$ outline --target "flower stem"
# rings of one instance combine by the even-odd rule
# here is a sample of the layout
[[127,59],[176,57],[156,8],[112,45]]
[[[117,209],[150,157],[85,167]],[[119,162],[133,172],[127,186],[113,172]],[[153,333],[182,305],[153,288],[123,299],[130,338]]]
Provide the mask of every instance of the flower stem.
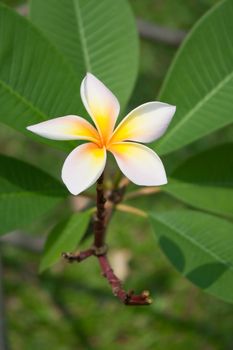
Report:
[[104,172],[100,177],[97,182],[96,191],[97,192],[96,203],[97,208],[95,220],[94,225],[94,245],[96,248],[100,248],[104,246],[105,244],[105,233],[106,229],[105,220],[106,213],[105,206],[106,200],[104,196],[103,182],[104,180]]
[[93,229],[94,233],[94,243],[92,247],[85,251],[73,253],[62,253],[63,257],[69,262],[80,262],[91,256],[96,256],[98,260],[103,276],[105,277],[112,288],[113,294],[121,300],[126,305],[150,305],[152,301],[149,297],[149,291],[143,291],[140,295],[135,295],[133,291],[127,292],[123,289],[121,281],[118,278],[114,273],[108,260],[107,255],[107,246],[105,242],[106,231],[107,225],[117,204],[120,203],[124,195],[125,189],[129,181],[123,181],[119,183],[119,187],[110,192],[106,200],[104,190],[104,172],[97,181],[96,191],[97,195],[96,200],[96,209],[95,220]]

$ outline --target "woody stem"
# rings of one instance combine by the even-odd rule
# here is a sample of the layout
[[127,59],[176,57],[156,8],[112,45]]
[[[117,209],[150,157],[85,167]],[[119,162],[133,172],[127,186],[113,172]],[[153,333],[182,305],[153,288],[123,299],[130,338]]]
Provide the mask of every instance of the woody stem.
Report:
[[100,177],[97,182],[96,191],[97,195],[96,202],[97,210],[94,225],[94,245],[97,249],[102,247],[105,246],[105,237],[106,225],[105,221],[106,211],[105,206],[106,200],[104,196],[103,182],[104,180],[104,172]]
[[105,242],[105,238],[106,228],[116,204],[122,200],[126,185],[123,183],[119,188],[112,191],[108,197],[108,202],[106,199],[104,193],[104,172],[100,177],[97,182],[96,190],[97,194],[96,203],[97,210],[96,211],[94,226],[94,245],[88,250],[76,253],[63,253],[63,257],[70,262],[80,262],[91,256],[96,256],[98,260],[101,269],[102,275],[106,278],[112,289],[113,294],[121,300],[126,305],[147,305],[151,304],[151,300],[149,297],[149,292],[145,291],[138,295],[134,294],[134,291],[127,292],[123,289],[122,284],[118,277],[115,275],[107,257],[107,246]]

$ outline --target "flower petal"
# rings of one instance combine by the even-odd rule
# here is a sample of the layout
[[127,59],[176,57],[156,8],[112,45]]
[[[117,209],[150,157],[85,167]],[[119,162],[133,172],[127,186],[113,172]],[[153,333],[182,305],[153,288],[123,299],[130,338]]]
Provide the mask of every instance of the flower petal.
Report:
[[27,129],[39,135],[49,139],[58,140],[76,140],[74,139],[83,140],[88,140],[99,143],[99,136],[97,130],[88,122],[83,118],[73,115],[67,115],[69,116],[60,117],[52,119],[33,125],[27,127]]
[[175,112],[176,107],[165,103],[157,102],[150,102],[142,105],[131,111],[122,121],[116,129],[110,141],[111,142],[118,142],[126,140],[130,140],[134,141],[147,143],[157,139],[163,135],[167,128]]
[[138,185],[149,186],[153,186],[166,184],[167,180],[165,170],[161,160],[160,159],[157,154],[147,147],[146,146],[131,142],[123,142],[119,143],[111,144],[109,151],[112,152],[117,162],[119,167],[126,177],[134,183]]
[[83,80],[81,86],[81,97],[87,111],[92,118],[103,139],[104,140],[108,140],[114,128],[116,120],[118,116],[120,110],[120,106],[117,99],[111,91],[99,80],[95,76],[88,72],[86,76]]
[[64,163],[62,170],[62,179],[68,189],[72,194],[77,195],[91,186],[95,183],[102,173],[104,169],[106,162],[106,152],[105,148],[99,148],[96,144],[92,143],[87,143],[81,145],[76,148],[69,154]]

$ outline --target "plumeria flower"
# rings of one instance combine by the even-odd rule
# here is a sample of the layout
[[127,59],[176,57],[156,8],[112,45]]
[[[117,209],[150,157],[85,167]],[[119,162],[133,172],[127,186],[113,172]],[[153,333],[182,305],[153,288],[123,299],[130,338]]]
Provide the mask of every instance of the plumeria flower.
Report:
[[150,102],[142,105],[133,110],[115,127],[116,121],[119,114],[120,108],[119,102],[112,92],[99,80],[93,74],[87,73],[81,84],[81,97],[87,111],[93,120],[95,127],[83,118],[75,115],[69,115],[56,118],[27,127],[27,129],[35,133],[46,138],[56,140],[84,140],[88,142],[78,146],[69,154],[64,163],[62,170],[62,179],[68,189],[72,194],[77,195],[95,183],[103,172],[106,164],[107,155],[107,151],[111,152],[115,158],[120,169],[127,178],[137,185],[149,186],[162,185],[167,183],[166,173],[162,162],[156,153],[147,147],[137,142],[148,143],[157,139],[163,135],[167,128],[175,112],[176,107],[165,103],[157,102]]

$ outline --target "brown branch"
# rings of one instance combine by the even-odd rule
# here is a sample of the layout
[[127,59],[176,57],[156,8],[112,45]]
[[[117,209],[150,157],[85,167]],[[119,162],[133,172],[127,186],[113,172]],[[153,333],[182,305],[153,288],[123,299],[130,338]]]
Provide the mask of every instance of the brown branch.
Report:
[[123,289],[121,281],[118,278],[114,273],[111,267],[107,258],[106,254],[98,256],[98,258],[99,262],[103,276],[105,277],[112,288],[113,295],[117,297],[126,305],[136,306],[137,305],[149,305],[153,302],[152,301],[149,297],[149,293],[148,291],[144,291],[139,295],[135,295],[133,291],[127,292]]
[[106,200],[104,196],[104,190],[103,185],[104,177],[104,173],[103,173],[98,180],[97,183],[96,189],[97,195],[96,203],[97,207],[96,215],[94,225],[94,245],[96,248],[100,248],[104,246],[105,244],[105,236],[106,226],[105,219],[106,213],[105,206]]
[[185,37],[187,33],[185,31],[166,27],[157,25],[157,24],[146,21],[141,19],[137,19],[137,25],[139,33],[141,37],[147,39],[157,42],[159,42],[174,46],[179,46]]
[[149,292],[145,291],[138,295],[135,295],[133,291],[127,292],[123,289],[121,281],[118,278],[114,273],[109,263],[107,256],[107,246],[105,242],[106,231],[107,225],[112,215],[115,206],[122,200],[128,181],[120,182],[118,189],[113,189],[107,196],[108,200],[106,200],[104,190],[104,174],[102,174],[98,180],[96,188],[97,193],[96,206],[97,207],[94,225],[94,243],[92,247],[85,251],[74,253],[62,253],[63,257],[70,262],[80,262],[91,256],[95,256],[98,259],[103,276],[107,279],[112,289],[113,294],[119,298],[125,305],[148,305],[152,302],[149,296]]

